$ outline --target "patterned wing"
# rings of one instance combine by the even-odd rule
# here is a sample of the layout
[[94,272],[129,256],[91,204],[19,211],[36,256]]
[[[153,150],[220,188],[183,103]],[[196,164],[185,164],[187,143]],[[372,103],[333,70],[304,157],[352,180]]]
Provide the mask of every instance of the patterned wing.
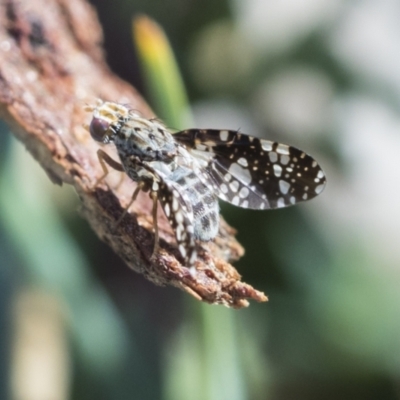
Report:
[[326,181],[323,171],[314,159],[302,151],[290,146],[253,137],[235,131],[225,130],[203,130],[191,129],[175,133],[174,138],[180,143],[186,146],[193,156],[201,161],[212,178],[219,197],[224,200],[240,207],[255,209],[268,209],[285,207],[315,197],[323,191]]
[[178,244],[178,248],[188,267],[192,266],[197,257],[197,253],[195,249],[194,228],[194,218],[191,204],[185,193],[179,190],[180,189],[179,185],[174,182],[167,180],[162,180],[158,182],[159,185],[158,196],[164,212],[172,227]]

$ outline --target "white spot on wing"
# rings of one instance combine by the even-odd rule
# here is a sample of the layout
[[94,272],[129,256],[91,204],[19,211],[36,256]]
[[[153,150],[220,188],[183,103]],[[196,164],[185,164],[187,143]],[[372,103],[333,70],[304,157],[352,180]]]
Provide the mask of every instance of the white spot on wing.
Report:
[[280,177],[282,173],[282,167],[280,165],[276,164],[274,164],[273,167],[275,176],[278,177]]
[[235,163],[232,163],[229,169],[229,172],[245,185],[248,185],[251,181],[252,180],[251,175],[248,169],[246,169],[242,168],[239,164]]
[[239,188],[239,183],[236,181],[232,181],[229,186],[233,192],[237,192]]
[[221,192],[225,194],[228,193],[228,188],[226,184],[221,184],[220,188]]
[[221,141],[227,141],[229,134],[230,133],[226,130],[224,130],[220,131],[220,134],[219,134]]
[[285,205],[284,199],[282,198],[283,197],[279,198],[277,203],[277,207],[280,208],[284,207]]
[[168,203],[166,203],[164,207],[164,211],[167,217],[171,216],[170,215],[170,207]]
[[175,216],[176,221],[180,224],[182,224],[183,220],[183,216],[181,212],[177,212]]
[[249,189],[246,187],[242,187],[242,188],[239,193],[239,196],[244,199],[245,198],[249,195]]
[[282,194],[287,194],[290,188],[290,184],[286,181],[282,180],[279,180],[279,187]]
[[271,151],[272,149],[273,142],[266,140],[261,139],[260,141],[261,143],[262,149],[266,151]]
[[289,163],[290,159],[291,158],[287,155],[281,155],[280,160],[281,164],[283,165],[287,165]]
[[220,192],[218,195],[219,198],[225,201],[228,201],[227,197],[225,196],[226,195]]
[[289,155],[289,146],[282,144],[278,144],[277,149],[276,147],[276,151],[280,154],[285,155]]
[[238,163],[242,166],[244,167],[248,167],[248,163],[247,159],[246,159],[243,157],[242,157],[238,159]]
[[186,250],[183,244],[180,244],[179,247],[178,246],[180,252],[183,257],[186,257]]
[[248,206],[249,204],[247,200],[244,200],[240,206],[240,207],[244,208],[248,208]]
[[237,196],[235,196],[232,201],[232,204],[237,206],[238,204],[239,206],[239,197]]
[[175,234],[177,241],[181,241],[182,237],[182,226],[179,225],[175,230]]
[[272,150],[269,154],[269,158],[272,163],[273,163],[277,162],[278,158],[278,156],[276,152],[272,152]]
[[173,196],[172,203],[172,208],[174,212],[175,210],[175,213],[178,209],[179,205],[177,199],[174,197]]

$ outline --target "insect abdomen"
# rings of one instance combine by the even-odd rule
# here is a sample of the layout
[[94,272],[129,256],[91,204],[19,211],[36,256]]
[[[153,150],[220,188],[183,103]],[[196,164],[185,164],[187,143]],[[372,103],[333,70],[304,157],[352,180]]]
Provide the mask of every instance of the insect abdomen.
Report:
[[[193,198],[194,226],[194,234],[196,238],[202,241],[208,241],[212,239],[217,235],[219,226],[219,209],[218,202],[215,196],[208,192],[208,193],[200,197],[198,192],[193,188],[189,188],[187,191]],[[204,186],[200,181],[198,184]]]
[[180,169],[179,173],[174,174],[177,182],[186,196],[187,196],[192,207],[194,219],[193,223],[194,229],[194,234],[195,238],[204,241],[208,241],[212,239],[217,235],[219,227],[219,207],[217,198],[213,192],[199,178],[192,170],[186,169]]

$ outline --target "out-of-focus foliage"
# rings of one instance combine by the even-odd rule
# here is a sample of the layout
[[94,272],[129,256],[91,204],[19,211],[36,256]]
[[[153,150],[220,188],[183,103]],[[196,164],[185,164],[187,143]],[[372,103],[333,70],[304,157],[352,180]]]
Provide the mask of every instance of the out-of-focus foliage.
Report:
[[142,68],[148,88],[148,93],[153,100],[159,117],[169,126],[182,129],[189,121],[190,117],[185,117],[188,113],[189,106],[184,86],[173,52],[163,31],[155,22],[144,16],[137,16],[132,23],[133,39],[137,49]]
[[[150,95],[149,70],[143,71],[132,44],[131,18],[144,13],[162,25],[175,53],[187,91],[196,127],[230,128],[291,144],[311,153],[324,167],[329,182],[324,193],[313,201],[293,208],[262,213],[221,205],[225,218],[238,229],[238,237],[247,253],[237,264],[244,278],[268,294],[271,302],[236,311],[201,305],[172,288],[157,288],[127,269],[106,246],[98,241],[76,213],[78,202],[68,189],[54,188],[29,166],[16,144],[7,145],[5,130],[1,132],[0,185],[0,288],[0,351],[6,353],[0,364],[0,384],[19,376],[15,345],[22,336],[34,332],[17,323],[26,315],[45,315],[30,320],[59,336],[57,343],[60,398],[89,399],[286,399],[397,399],[400,394],[400,289],[399,211],[400,93],[400,3],[395,0],[363,0],[355,2],[340,0],[204,0],[200,1],[166,0],[93,0],[104,28],[108,61],[116,72],[139,88],[158,113],[172,113],[160,108],[159,98]],[[176,116],[162,115],[170,124],[178,124]],[[42,307],[44,299],[53,299],[54,308]],[[37,306],[24,308],[27,297]],[[20,226],[22,217],[27,229]]]

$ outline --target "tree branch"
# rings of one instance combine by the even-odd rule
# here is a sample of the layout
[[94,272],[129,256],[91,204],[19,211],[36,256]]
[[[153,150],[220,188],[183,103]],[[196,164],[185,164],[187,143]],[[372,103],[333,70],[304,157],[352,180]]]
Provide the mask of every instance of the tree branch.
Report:
[[171,284],[188,292],[200,300],[240,308],[248,305],[247,299],[266,301],[265,295],[240,281],[240,274],[224,260],[240,258],[244,251],[233,237],[234,231],[222,220],[219,236],[213,243],[199,243],[199,259],[196,266],[197,272],[193,275],[181,264],[173,233],[165,217],[159,213],[160,250],[155,259],[150,261],[154,237],[151,216],[151,200],[142,192],[115,232],[112,228],[132,195],[135,185],[125,174],[114,172],[107,179],[107,184],[103,183],[93,186],[102,172],[96,154],[98,147],[82,125],[91,119],[83,110],[83,104],[94,103],[96,98],[127,103],[147,117],[154,117],[153,113],[134,89],[111,73],[105,62],[101,46],[102,34],[94,9],[82,0],[6,0],[0,8],[0,115],[45,170],[52,181],[58,184],[67,183],[73,185],[82,201],[82,212],[98,236],[112,247],[132,269],[159,285]]

